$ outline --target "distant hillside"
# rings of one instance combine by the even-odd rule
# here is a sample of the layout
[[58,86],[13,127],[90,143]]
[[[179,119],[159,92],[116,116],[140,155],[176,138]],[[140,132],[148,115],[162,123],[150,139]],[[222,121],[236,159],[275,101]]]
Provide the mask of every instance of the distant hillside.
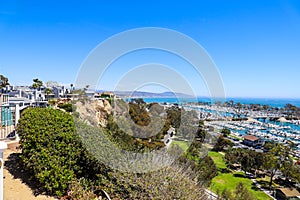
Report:
[[191,97],[193,96],[182,93],[175,93],[171,92],[155,93],[150,92],[136,91],[132,92],[128,91],[116,91],[114,92],[117,96],[124,97],[136,97],[145,98],[149,97],[156,98],[179,98],[177,97],[184,98],[182,97],[187,98]]

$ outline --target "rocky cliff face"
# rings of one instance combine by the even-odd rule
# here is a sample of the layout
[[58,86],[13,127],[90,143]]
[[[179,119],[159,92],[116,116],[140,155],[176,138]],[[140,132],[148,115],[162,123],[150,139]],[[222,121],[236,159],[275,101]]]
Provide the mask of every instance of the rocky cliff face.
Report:
[[80,115],[80,118],[89,124],[94,125],[100,125],[101,127],[105,127],[107,122],[107,115],[112,113],[112,108],[108,100],[103,99],[101,100],[90,100],[83,102],[78,101],[76,104],[77,109],[77,113],[78,111]]
[[112,108],[108,100],[95,100],[93,103],[94,107],[96,111],[96,117],[98,122],[101,127],[105,127],[106,125],[106,123],[107,115],[112,113]]

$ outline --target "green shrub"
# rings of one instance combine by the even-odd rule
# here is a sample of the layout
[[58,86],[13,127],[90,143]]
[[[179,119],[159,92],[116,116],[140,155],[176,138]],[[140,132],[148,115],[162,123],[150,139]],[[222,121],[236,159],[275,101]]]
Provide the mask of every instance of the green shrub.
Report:
[[63,104],[58,104],[58,107],[65,110],[67,112],[72,112],[76,110],[76,107],[71,103],[65,103]]
[[61,196],[65,193],[69,183],[79,177],[84,173],[85,167],[89,168],[89,161],[87,153],[83,147],[75,129],[73,117],[69,114],[61,111],[48,108],[28,108],[23,113],[18,123],[18,127],[17,129],[20,136],[20,142],[22,150],[21,160],[26,168],[32,172],[41,185],[47,192]]

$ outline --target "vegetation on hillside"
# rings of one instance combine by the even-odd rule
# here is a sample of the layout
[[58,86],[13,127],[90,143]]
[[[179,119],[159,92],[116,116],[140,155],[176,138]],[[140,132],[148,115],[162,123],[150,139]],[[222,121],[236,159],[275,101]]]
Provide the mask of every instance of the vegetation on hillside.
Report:
[[32,172],[34,176],[45,190],[52,194],[55,194],[61,196],[66,193],[69,183],[82,177],[89,177],[92,179],[98,169],[105,171],[105,167],[100,165],[84,148],[76,131],[72,116],[59,110],[38,108],[27,108],[22,114],[22,116],[19,121],[17,129],[20,136],[20,141],[22,152],[21,159],[26,169]]
[[[107,143],[102,140],[105,137],[118,145],[124,150],[140,152],[147,151],[151,151],[159,146],[159,143],[150,142],[146,143],[139,139],[128,135],[117,127],[113,119],[108,120],[107,126],[100,134],[99,128],[91,126],[81,121],[74,122],[73,116],[67,112],[48,108],[28,108],[23,112],[18,124],[18,132],[20,136],[21,150],[22,148],[21,159],[25,169],[31,172],[33,177],[47,193],[59,196],[64,196],[73,199],[86,199],[97,196],[103,196],[103,190],[113,199],[184,199],[188,198],[197,199],[205,199],[205,195],[203,191],[203,187],[199,181],[204,177],[210,179],[207,175],[203,175],[199,172],[205,173],[209,168],[206,165],[206,161],[210,162],[208,157],[203,161],[196,159],[195,149],[191,149],[189,154],[191,159],[197,161],[194,169],[182,162],[175,162],[171,165],[163,168],[159,170],[146,173],[132,173],[119,171],[105,165],[100,162],[96,155],[101,148],[106,148]],[[104,151],[102,153],[106,155],[118,156],[115,151],[110,152]],[[88,141],[92,141],[90,146],[86,145]],[[194,173],[196,168],[199,173]],[[95,136],[103,135],[103,138]]]

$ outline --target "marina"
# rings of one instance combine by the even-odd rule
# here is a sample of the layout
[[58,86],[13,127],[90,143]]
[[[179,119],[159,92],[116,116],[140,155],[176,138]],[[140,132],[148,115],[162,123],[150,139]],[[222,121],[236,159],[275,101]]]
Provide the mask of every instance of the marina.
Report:
[[[208,98],[202,98],[201,101],[196,102],[195,99],[191,99],[187,98],[183,99],[171,98],[144,98],[145,102],[149,103],[152,102],[156,102],[165,107],[170,107],[176,105],[182,107],[186,110],[193,110],[197,112],[199,119],[205,121],[206,125],[212,128],[215,132],[219,132],[225,128],[230,129],[232,138],[242,140],[243,136],[248,135],[253,135],[264,141],[286,144],[293,141],[295,152],[300,158],[300,119],[296,112],[293,113],[286,107],[300,104],[300,100],[278,99],[268,99],[269,104],[263,104],[267,101],[264,99],[234,99],[235,101],[240,100],[242,102],[234,102],[232,99],[225,102],[210,102]],[[256,104],[250,103],[255,102]]]
[[204,120],[206,125],[213,128],[214,132],[219,132],[225,128],[230,130],[232,139],[237,140],[241,140],[246,135],[251,135],[255,136],[264,141],[287,144],[291,142],[294,144],[295,155],[300,158],[300,120],[295,118],[296,119],[286,120],[289,116],[283,112],[279,110],[273,110],[276,112],[271,112],[268,110],[261,110],[257,111],[247,108],[243,109],[234,107],[227,107],[214,104],[212,105],[192,105],[184,106],[185,109],[190,110],[195,110],[198,114],[200,120]]

